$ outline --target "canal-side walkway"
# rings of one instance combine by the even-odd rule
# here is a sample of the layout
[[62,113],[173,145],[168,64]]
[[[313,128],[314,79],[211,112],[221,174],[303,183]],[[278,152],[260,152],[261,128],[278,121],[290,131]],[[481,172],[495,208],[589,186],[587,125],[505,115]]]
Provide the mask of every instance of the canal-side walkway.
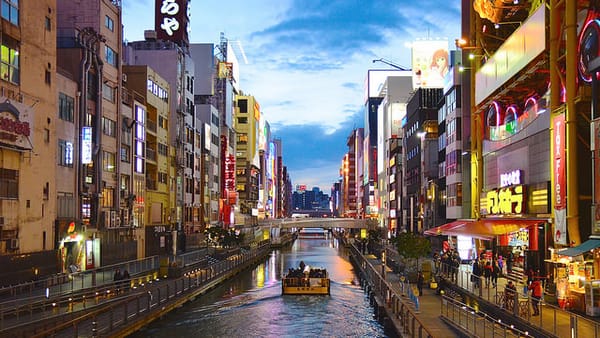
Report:
[[181,277],[154,280],[132,289],[123,284],[111,286],[96,295],[88,296],[86,300],[74,299],[68,304],[60,306],[50,303],[34,308],[28,313],[23,312],[4,318],[4,329],[0,330],[0,336],[21,337],[84,337],[107,336],[124,336],[133,332],[170,311],[204,293],[256,263],[268,255],[271,249],[268,242],[254,249],[231,256],[221,261],[202,267],[191,267],[183,271]]

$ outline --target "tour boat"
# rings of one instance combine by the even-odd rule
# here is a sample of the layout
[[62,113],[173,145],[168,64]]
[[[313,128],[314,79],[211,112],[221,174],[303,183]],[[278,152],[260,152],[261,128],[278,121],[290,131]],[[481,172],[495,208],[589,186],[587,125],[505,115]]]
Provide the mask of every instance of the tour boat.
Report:
[[290,268],[286,276],[282,280],[282,295],[330,295],[330,281],[326,269],[322,268],[314,268],[306,266],[305,268],[294,269]]
[[298,238],[303,239],[326,239],[327,237],[327,230],[326,230],[322,228],[302,228],[298,234]]

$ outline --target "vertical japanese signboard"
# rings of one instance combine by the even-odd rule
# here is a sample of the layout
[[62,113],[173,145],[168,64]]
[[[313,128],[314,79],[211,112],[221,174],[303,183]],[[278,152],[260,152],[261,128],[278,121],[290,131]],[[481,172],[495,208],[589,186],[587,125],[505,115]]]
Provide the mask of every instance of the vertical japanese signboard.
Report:
[[82,130],[82,141],[81,148],[82,164],[88,164],[92,163],[92,128],[90,127],[83,127]]
[[181,46],[188,46],[189,44],[188,28],[189,24],[189,0],[155,0],[155,29],[158,39],[168,41],[172,41]]
[[554,198],[554,240],[556,244],[567,245],[566,203],[566,198],[565,159],[565,118],[563,113],[554,117],[553,122],[553,140],[554,144],[553,151],[553,158]]
[[591,136],[593,156],[593,173],[594,185],[593,189],[594,203],[594,211],[592,227],[592,235],[600,235],[600,119],[596,119],[592,121],[591,128],[592,135]]

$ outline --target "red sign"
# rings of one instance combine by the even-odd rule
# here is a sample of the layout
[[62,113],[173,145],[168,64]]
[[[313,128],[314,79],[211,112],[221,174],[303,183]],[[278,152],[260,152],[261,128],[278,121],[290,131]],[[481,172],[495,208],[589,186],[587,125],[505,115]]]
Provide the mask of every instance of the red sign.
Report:
[[555,209],[562,209],[566,208],[566,193],[565,170],[566,163],[565,158],[565,119],[564,115],[559,115],[555,117],[553,122],[554,126],[554,146],[553,150],[554,152],[553,156],[554,164],[554,174]]
[[554,186],[552,187],[554,195],[554,242],[558,244],[567,245],[566,204],[566,187],[565,174],[566,170],[565,141],[566,132],[565,131],[565,117],[562,113],[553,118],[553,154],[552,158],[553,162],[553,171]]

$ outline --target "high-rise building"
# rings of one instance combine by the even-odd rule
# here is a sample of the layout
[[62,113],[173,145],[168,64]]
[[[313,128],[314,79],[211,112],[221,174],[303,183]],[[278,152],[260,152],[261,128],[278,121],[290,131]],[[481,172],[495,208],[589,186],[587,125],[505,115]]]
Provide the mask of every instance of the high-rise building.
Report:
[[[63,117],[73,109],[73,119],[63,119],[60,142],[68,149],[68,142],[73,142],[73,167],[59,165],[61,177],[56,187],[59,201],[59,214],[57,218],[57,237],[63,267],[72,263],[83,269],[89,269],[115,262],[137,258],[137,250],[131,229],[132,223],[125,219],[129,210],[128,196],[121,196],[121,169],[124,164],[120,159],[123,131],[122,127],[123,91],[121,72],[122,41],[123,43],[120,2],[99,0],[81,3],[59,0],[57,4],[57,69],[62,76],[58,96],[62,106],[60,110]],[[74,208],[73,218],[63,211],[68,205]],[[75,184],[68,183],[71,178]]]
[[[56,131],[60,123],[56,110],[58,100],[56,79],[56,1],[43,0],[36,2],[4,2],[0,17],[2,22],[1,35],[2,76],[0,80],[0,259],[2,266],[0,278],[5,285],[23,280],[31,280],[36,273],[52,273],[57,271],[56,254],[59,225],[55,222],[57,215],[56,177],[57,169],[55,165],[58,143]],[[71,137],[68,144],[64,143],[65,151],[64,161],[70,164],[73,160],[75,137]],[[71,209],[59,214],[72,221],[76,221],[75,210]],[[21,254],[22,259],[11,261],[11,256]],[[77,196],[70,192],[71,200]]]
[[236,173],[237,191],[239,195],[239,219],[236,224],[253,225],[257,224],[259,214],[258,210],[259,206],[259,187],[261,174],[259,144],[259,133],[261,113],[260,112],[260,106],[253,96],[243,95],[237,95],[237,101],[236,112],[234,122],[234,127],[237,134],[236,169]]
[[[133,211],[133,218],[136,225],[144,229],[144,240],[145,246],[139,248],[143,257],[159,254],[169,253],[170,244],[172,244],[172,238],[167,231],[170,227],[171,211],[174,207],[174,200],[169,178],[174,171],[170,155],[168,120],[169,114],[170,87],[167,81],[160,77],[154,70],[147,66],[123,65],[123,74],[127,79],[126,86],[131,92],[136,94],[136,98],[145,103],[145,107],[135,104],[133,109],[134,121],[133,139],[134,161],[133,166],[134,182],[140,182],[142,175],[144,184],[134,184],[133,195],[135,207]],[[130,153],[131,146],[123,145],[121,153]],[[138,153],[140,149],[144,149],[144,154]],[[161,242],[166,244],[161,247]]]
[[199,214],[200,191],[195,188],[200,179],[200,167],[195,167],[196,161],[196,149],[201,147],[196,142],[202,138],[196,127],[197,121],[195,117],[193,90],[194,66],[186,41],[157,39],[157,31],[145,31],[145,40],[131,42],[127,44],[125,63],[129,65],[146,65],[153,69],[158,75],[168,83],[170,90],[168,97],[179,99],[169,100],[169,115],[167,121],[168,139],[169,145],[175,152],[175,175],[169,177],[168,184],[171,192],[175,194],[175,203],[168,212],[168,226],[161,231],[172,234],[173,250],[181,249],[184,234],[201,225]]

